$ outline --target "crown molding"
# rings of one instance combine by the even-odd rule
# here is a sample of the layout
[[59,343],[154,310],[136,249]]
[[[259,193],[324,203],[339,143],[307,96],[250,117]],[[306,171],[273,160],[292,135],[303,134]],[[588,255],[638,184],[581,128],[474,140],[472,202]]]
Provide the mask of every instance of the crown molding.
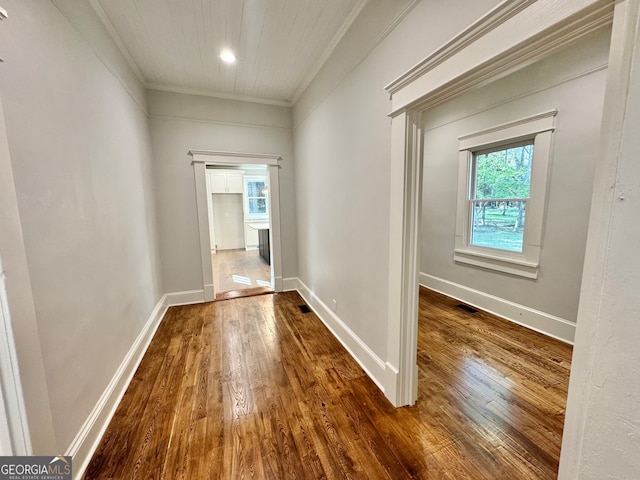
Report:
[[565,18],[551,27],[534,34],[524,43],[515,42],[512,46],[506,45],[495,50],[503,49],[491,61],[480,63],[462,75],[454,76],[450,80],[431,78],[433,84],[422,91],[422,96],[413,91],[418,83],[427,82],[430,74],[435,74],[434,69],[444,63],[455,63],[454,55],[465,55],[463,49],[477,42],[482,41],[492,47],[491,42],[501,41],[507,43],[508,39],[500,38],[496,41],[497,34],[490,40],[483,37],[510,20],[520,24],[525,24],[529,18],[514,18],[525,6],[525,1],[519,3],[519,10],[507,8],[504,2],[461,34],[404,74],[386,87],[392,98],[392,116],[403,109],[409,107],[424,110],[445,102],[472,88],[483,85],[548,56],[577,40],[612,23],[613,15],[613,1],[603,0],[594,3]]
[[[338,77],[341,79],[335,84],[342,82],[350,72],[364,61],[375,49],[406,17],[421,0],[409,0],[407,4],[400,13],[396,15],[393,19],[379,35],[357,55],[353,59],[351,68]],[[300,99],[305,93],[307,89],[313,82],[324,66],[324,64],[317,70],[312,78],[302,87],[298,89],[292,98],[292,104],[295,106]],[[306,118],[308,115],[335,87],[331,87],[321,96],[321,100],[315,102],[302,119]],[[329,59],[327,57],[325,64]]]
[[449,85],[444,86],[440,91],[435,92],[426,99],[416,104],[416,108],[423,109],[431,108],[449,100],[472,88],[484,85],[549,56],[585,36],[611,24],[613,19],[613,3],[608,3],[576,19],[568,20],[564,23],[557,24],[556,28],[531,41],[527,45],[518,47],[506,52],[494,63],[482,66],[470,72],[466,77],[460,78]]
[[453,38],[395,80],[388,84],[385,88],[392,95],[410,83],[468,46],[482,36],[494,29],[526,8],[537,0],[505,0]]
[[167,86],[158,84],[150,84],[148,83],[144,86],[149,90],[155,90],[181,94],[203,96],[221,99],[268,105],[291,108],[292,106],[291,102],[265,98],[245,96],[202,89],[192,88],[187,88]]
[[146,80],[140,69],[130,53],[104,10],[97,0],[88,0],[89,5],[93,8],[94,11],[121,53],[137,78],[143,86],[146,86]]
[[358,17],[369,0],[359,0],[355,7],[354,7],[337,33],[333,37],[321,56],[311,69],[305,74],[302,81],[296,89],[291,100],[291,104],[295,104],[302,94],[317,75],[321,69],[337,47],[344,36],[357,18]]

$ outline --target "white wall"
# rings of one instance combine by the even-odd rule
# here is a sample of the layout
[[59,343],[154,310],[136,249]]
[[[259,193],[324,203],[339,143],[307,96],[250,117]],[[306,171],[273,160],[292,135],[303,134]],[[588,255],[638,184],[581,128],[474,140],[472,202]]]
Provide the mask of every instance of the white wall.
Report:
[[640,206],[640,61],[640,1],[617,1],[603,121],[602,140],[594,186],[583,280],[583,292],[580,302],[563,440],[558,479],[595,480],[606,479],[632,480],[640,478],[640,416],[640,349],[637,342],[640,337],[640,256],[637,251],[640,240],[638,217]]
[[203,289],[193,169],[187,152],[191,149],[276,154],[281,155],[280,184],[283,277],[292,277],[297,275],[297,259],[295,206],[293,148],[290,108],[153,90],[148,90],[151,135],[154,154],[154,170],[157,192],[157,208],[163,270],[163,285],[166,292],[178,292]]
[[[65,452],[123,360],[161,296],[151,165],[151,153],[143,90],[87,3],[66,0],[27,2],[7,0],[2,3],[10,15],[0,27],[0,54],[6,62],[0,65],[0,83],[6,118],[9,148],[30,279],[55,436],[54,444],[36,445],[37,453],[46,454]],[[21,372],[29,383],[30,369]],[[18,351],[28,347],[18,341]]]
[[[472,91],[427,112],[424,119],[424,171],[422,216],[421,271],[437,279],[426,279],[427,286],[443,287],[445,293],[452,294],[463,300],[477,304],[478,292],[465,297],[468,288],[572,322],[576,321],[594,169],[598,156],[599,134],[606,77],[610,30],[605,29],[572,47],[483,88]],[[458,136],[478,131],[554,108],[558,109],[552,149],[547,195],[547,206],[538,279],[533,280],[453,262],[455,231],[458,172]]]
[[353,45],[368,35],[369,9],[379,7],[381,2],[374,1],[365,8],[366,15],[357,20],[326,65],[294,107],[295,130],[296,196],[298,204],[298,276],[326,306],[337,300],[337,317],[378,357],[384,361],[386,354],[388,277],[389,178],[390,137],[389,100],[383,87],[452,37],[497,3],[493,0],[469,2],[442,2],[433,0],[419,2],[397,27],[366,56],[349,54]]
[[[10,448],[13,454],[29,454],[29,440],[35,452],[44,452],[55,445],[53,426],[34,304],[15,187],[2,104],[0,101],[0,274],[3,278],[0,282],[0,288],[6,288],[0,295],[0,307],[3,311],[0,315],[0,357],[0,387],[4,392],[3,404],[0,408],[7,407],[3,413],[7,415],[8,427],[11,431],[10,445],[5,445],[5,449]],[[25,413],[28,418],[25,425]],[[8,429],[5,438],[10,435]]]

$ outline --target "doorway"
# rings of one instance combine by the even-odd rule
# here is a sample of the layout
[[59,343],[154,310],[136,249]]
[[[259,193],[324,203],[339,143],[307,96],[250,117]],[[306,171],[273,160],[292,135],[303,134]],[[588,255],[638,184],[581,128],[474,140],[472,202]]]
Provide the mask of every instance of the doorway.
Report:
[[[533,2],[503,2],[446,44],[385,87],[391,98],[390,223],[389,264],[389,298],[387,344],[389,374],[385,386],[385,395],[396,406],[413,405],[417,397],[417,318],[421,212],[422,182],[423,117],[433,108],[461,94],[514,71],[519,67],[549,56],[559,48],[610,24],[613,17],[613,4],[593,2],[588,5],[563,1],[564,12],[549,16],[550,2]],[[525,8],[528,14],[520,14]]]
[[249,164],[233,167],[218,164],[206,166],[207,195],[211,248],[211,254],[215,300],[221,300],[273,292],[274,284],[271,267],[271,246],[269,240],[269,194],[268,169],[267,165],[253,165]]
[[[213,254],[217,255],[219,251],[231,254],[225,263],[223,256],[218,257],[220,264],[237,262],[232,257],[248,257],[254,265],[259,261],[266,261],[269,271],[268,280],[261,278],[247,280],[248,275],[236,274],[237,282],[233,282],[234,272],[229,272],[232,282],[243,288],[235,289],[241,292],[250,288],[268,289],[278,293],[283,289],[282,272],[279,192],[279,155],[267,154],[192,150],[188,153],[193,159],[196,200],[202,266],[204,301],[215,301],[217,294],[225,289],[222,278],[214,278]],[[215,199],[212,195],[239,195],[242,199],[244,230],[244,244],[236,244],[237,248],[221,248],[217,240],[221,236],[213,216]],[[218,210],[223,219],[227,213],[231,216],[233,211],[238,211],[238,199],[221,200]],[[234,229],[238,237],[239,224],[236,219]],[[233,245],[225,239],[225,246]],[[232,271],[237,267],[229,267]],[[236,206],[229,206],[235,202]]]

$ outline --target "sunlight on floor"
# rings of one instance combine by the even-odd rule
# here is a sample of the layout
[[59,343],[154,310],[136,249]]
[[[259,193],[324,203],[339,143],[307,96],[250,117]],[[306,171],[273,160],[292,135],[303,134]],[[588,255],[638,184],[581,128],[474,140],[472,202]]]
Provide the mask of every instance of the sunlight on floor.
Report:
[[251,279],[247,277],[234,274],[232,274],[232,279],[234,283],[236,283],[246,285],[252,285],[253,283]]
[[247,289],[251,288],[262,287],[271,288],[271,268],[260,256],[258,250],[252,250],[237,249],[233,250],[219,250],[214,254],[212,254],[212,262],[214,278],[214,282],[216,293]]

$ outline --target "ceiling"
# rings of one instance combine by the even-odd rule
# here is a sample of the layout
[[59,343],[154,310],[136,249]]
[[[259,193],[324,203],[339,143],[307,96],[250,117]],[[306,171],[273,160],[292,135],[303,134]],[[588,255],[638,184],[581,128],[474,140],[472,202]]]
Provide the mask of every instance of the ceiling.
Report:
[[[142,82],[147,87],[183,92],[260,101],[269,103],[290,105],[300,96],[364,6],[367,0],[90,0],[92,5]],[[237,62],[230,65],[219,60],[221,49],[231,49],[236,54]]]

